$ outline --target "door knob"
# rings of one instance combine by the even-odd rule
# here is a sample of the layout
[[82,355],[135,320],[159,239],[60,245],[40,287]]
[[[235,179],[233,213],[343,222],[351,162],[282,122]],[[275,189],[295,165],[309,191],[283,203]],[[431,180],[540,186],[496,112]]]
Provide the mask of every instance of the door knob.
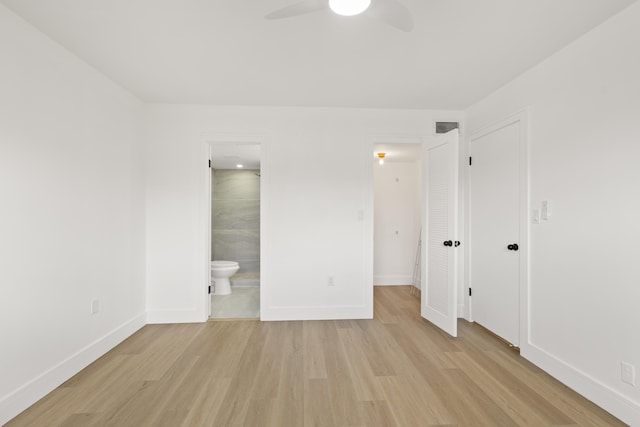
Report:
[[513,243],[515,244],[509,244],[507,247],[508,250],[518,251],[519,247],[517,243]]
[[448,246],[449,247],[453,245],[453,242],[450,240],[444,241],[444,246]]

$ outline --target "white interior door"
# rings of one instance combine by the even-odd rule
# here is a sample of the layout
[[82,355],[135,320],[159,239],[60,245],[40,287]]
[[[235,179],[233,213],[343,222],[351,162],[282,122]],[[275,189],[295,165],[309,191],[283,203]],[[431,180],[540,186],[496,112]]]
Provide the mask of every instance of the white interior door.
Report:
[[423,227],[426,238],[423,238],[423,251],[426,261],[423,275],[421,313],[423,317],[453,336],[457,336],[457,255],[459,242],[457,238],[458,163],[459,135],[457,129],[437,137],[432,143],[425,146],[423,163],[425,196]]
[[472,138],[470,148],[472,159],[470,170],[470,282],[473,320],[514,345],[519,346],[520,257],[522,252],[520,237],[521,220],[520,205],[520,154],[521,122],[518,121],[496,128],[476,138]]

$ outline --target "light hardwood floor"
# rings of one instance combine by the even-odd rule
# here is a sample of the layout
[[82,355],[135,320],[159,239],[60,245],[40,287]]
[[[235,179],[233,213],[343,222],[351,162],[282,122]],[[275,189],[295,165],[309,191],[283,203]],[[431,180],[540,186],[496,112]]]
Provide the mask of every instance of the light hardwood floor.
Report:
[[212,321],[202,324],[148,325],[7,424],[11,427],[24,426],[271,426],[275,427],[328,426],[576,426],[624,426],[620,421],[561,384],[525,360],[499,340],[478,326],[460,320],[458,339],[451,338],[420,318],[418,299],[410,295],[407,287],[383,287],[375,289],[375,320],[277,322],[241,321]]

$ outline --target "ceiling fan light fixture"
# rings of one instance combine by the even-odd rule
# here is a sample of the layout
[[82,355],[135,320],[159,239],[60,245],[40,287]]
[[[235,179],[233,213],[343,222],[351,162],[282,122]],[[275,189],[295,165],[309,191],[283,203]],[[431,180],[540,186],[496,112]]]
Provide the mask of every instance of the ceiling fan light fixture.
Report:
[[332,11],[338,15],[347,16],[352,16],[357,15],[365,11],[371,5],[371,0],[329,0],[329,5]]

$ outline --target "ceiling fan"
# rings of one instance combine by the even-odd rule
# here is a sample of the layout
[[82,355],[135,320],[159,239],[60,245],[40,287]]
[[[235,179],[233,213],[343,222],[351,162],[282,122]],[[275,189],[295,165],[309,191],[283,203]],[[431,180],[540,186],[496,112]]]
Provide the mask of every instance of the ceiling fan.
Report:
[[411,32],[414,26],[411,12],[401,3],[397,0],[302,0],[287,6],[276,10],[266,15],[265,18],[271,20],[289,18],[314,12],[325,10],[330,10],[339,15],[346,16],[351,16],[362,14],[376,19],[404,32]]

